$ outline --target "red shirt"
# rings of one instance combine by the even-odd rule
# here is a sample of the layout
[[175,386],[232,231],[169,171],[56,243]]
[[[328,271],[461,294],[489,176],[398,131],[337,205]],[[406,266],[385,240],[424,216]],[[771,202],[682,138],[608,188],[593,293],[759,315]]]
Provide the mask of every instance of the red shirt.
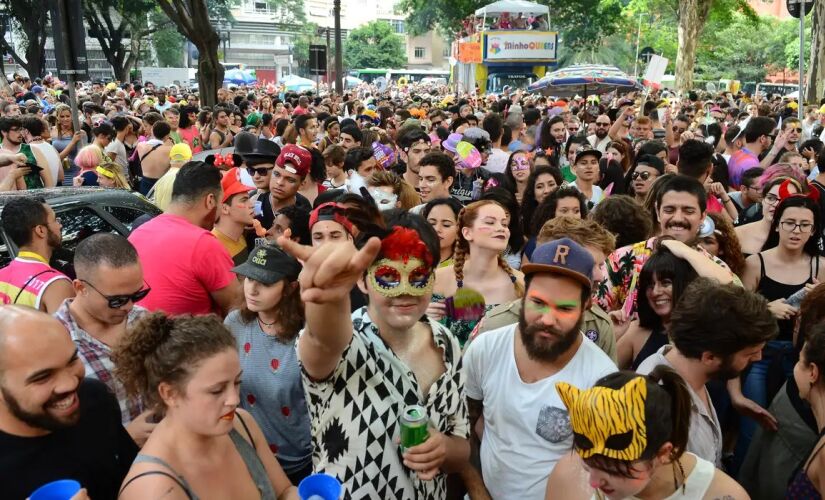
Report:
[[136,248],[143,268],[145,280],[152,292],[138,304],[152,311],[161,311],[173,315],[186,314],[206,314],[219,311],[209,294],[231,284],[237,278],[231,271],[234,264],[227,251],[212,233],[176,215],[162,214],[139,227],[129,236],[129,240]]

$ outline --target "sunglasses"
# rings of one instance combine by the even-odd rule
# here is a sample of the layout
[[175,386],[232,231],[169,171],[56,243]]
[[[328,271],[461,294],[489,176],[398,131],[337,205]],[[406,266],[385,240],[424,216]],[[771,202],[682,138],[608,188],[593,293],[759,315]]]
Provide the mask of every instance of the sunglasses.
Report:
[[688,129],[675,126],[671,128],[673,132],[679,132],[684,133]]
[[[130,302],[136,303],[145,298],[150,293],[151,289],[148,285],[143,289],[133,294],[119,295],[108,295],[104,294],[95,287],[90,282],[81,279],[80,281],[86,284],[108,301],[108,308],[114,309],[118,309],[124,306]],[[143,285],[146,285],[145,280]]]
[[257,167],[259,168],[251,167],[245,167],[250,176],[254,176],[256,174],[262,177],[268,175],[269,172],[274,169],[274,166],[269,168],[265,167]]
[[441,125],[442,122],[443,124],[443,120],[438,120],[440,121],[432,121],[431,124],[432,127],[437,127]]
[[787,130],[790,131],[795,131],[797,133],[802,133],[803,131],[803,129],[798,127],[794,127],[796,128],[791,128]]
[[640,178],[644,181],[646,181],[651,178],[652,175],[651,172],[646,171],[644,172],[634,172],[631,177],[633,181],[639,178]]
[[610,125],[610,123],[608,122],[597,122],[595,123],[597,127],[609,127]]

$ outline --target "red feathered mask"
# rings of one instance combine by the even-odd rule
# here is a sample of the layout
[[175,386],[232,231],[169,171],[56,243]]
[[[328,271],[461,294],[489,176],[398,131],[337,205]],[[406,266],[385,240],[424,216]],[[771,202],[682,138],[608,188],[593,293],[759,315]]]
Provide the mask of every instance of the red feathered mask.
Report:
[[433,257],[426,245],[415,230],[403,227],[397,226],[393,230],[393,232],[382,240],[381,251],[382,256],[391,260],[407,262],[411,258],[417,258],[424,262],[427,266],[432,266],[433,261]]

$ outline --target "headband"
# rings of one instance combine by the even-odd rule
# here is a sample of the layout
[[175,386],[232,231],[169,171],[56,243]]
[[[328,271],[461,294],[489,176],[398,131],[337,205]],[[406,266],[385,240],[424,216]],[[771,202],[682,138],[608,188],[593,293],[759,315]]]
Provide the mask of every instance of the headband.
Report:
[[115,173],[107,169],[102,166],[97,166],[95,170],[98,174],[102,175],[110,179],[114,179],[115,177]]
[[565,382],[556,383],[557,392],[568,410],[574,437],[574,446],[578,454],[584,459],[597,455],[624,461],[633,461],[641,459],[647,446],[647,431],[645,409],[647,386],[645,378],[637,376],[618,389],[597,386],[583,391]]
[[810,189],[807,194],[797,193],[790,193],[789,187],[792,183],[792,179],[787,179],[780,185],[779,192],[779,198],[781,202],[788,198],[797,196],[807,198],[811,200],[815,203],[819,203],[820,195],[818,189]]

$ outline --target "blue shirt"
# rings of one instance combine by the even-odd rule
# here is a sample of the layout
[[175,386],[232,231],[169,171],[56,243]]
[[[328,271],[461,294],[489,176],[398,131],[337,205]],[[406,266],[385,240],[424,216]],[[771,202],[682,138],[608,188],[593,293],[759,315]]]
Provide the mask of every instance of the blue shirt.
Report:
[[301,369],[297,359],[296,344],[297,338],[286,342],[275,336],[264,333],[256,319],[244,324],[237,309],[226,317],[224,324],[236,337],[243,373],[240,391],[241,407],[249,412],[260,426],[271,450],[287,475],[311,464],[312,458],[312,446],[310,430],[310,421],[301,378]]

